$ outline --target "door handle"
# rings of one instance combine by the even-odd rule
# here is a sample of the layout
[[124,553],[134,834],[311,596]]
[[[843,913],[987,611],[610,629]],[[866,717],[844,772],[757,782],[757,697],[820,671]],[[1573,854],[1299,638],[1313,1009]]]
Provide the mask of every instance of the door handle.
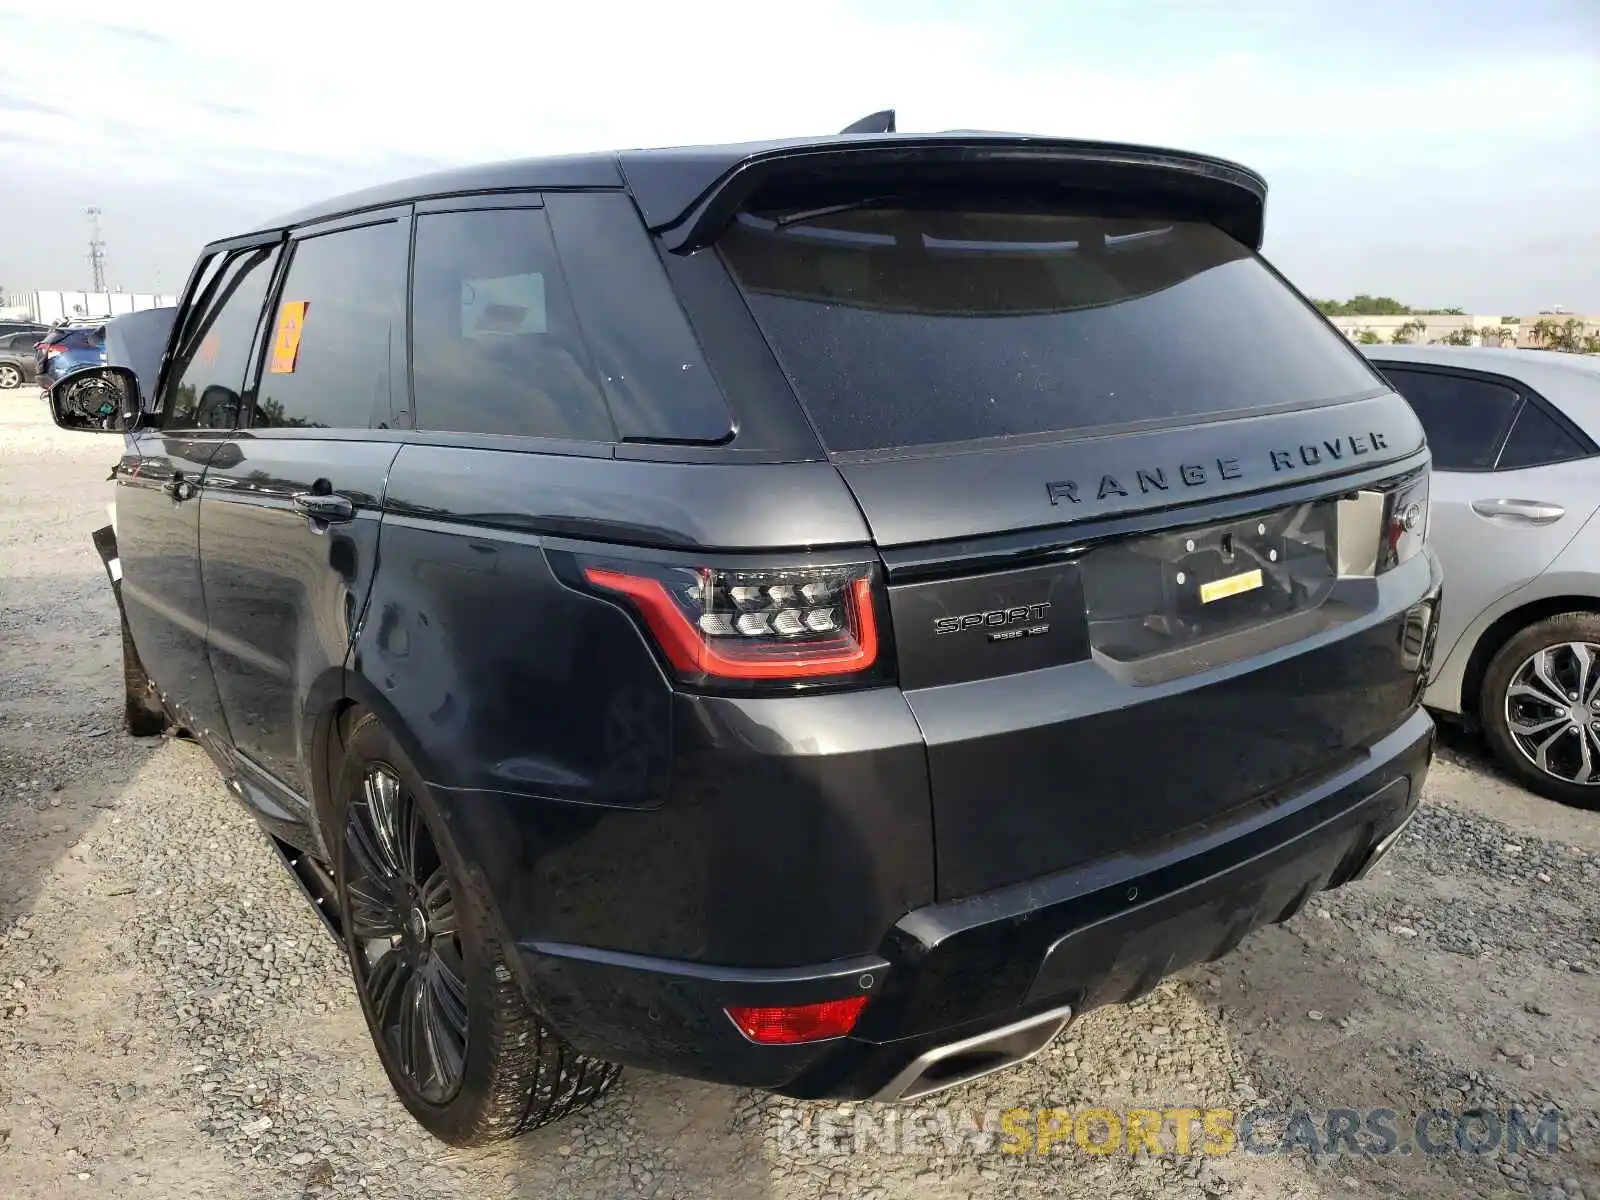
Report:
[[354,515],[354,505],[348,497],[335,493],[300,492],[292,495],[292,502],[295,508],[313,522],[330,523],[350,522]]
[[1496,499],[1479,499],[1472,503],[1472,509],[1477,514],[1488,518],[1505,517],[1535,525],[1547,525],[1559,520],[1565,515],[1564,507],[1552,503],[1521,499]]
[[195,494],[195,485],[183,477],[181,473],[175,473],[172,479],[161,485],[161,491],[175,502],[180,502],[192,498]]

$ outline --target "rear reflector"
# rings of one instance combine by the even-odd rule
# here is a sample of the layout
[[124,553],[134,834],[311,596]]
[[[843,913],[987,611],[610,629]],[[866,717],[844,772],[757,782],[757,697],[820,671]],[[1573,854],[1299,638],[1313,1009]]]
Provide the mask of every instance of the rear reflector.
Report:
[[843,1036],[852,1029],[867,1001],[866,996],[785,1007],[729,1007],[726,1012],[746,1038],[760,1044],[796,1044]]

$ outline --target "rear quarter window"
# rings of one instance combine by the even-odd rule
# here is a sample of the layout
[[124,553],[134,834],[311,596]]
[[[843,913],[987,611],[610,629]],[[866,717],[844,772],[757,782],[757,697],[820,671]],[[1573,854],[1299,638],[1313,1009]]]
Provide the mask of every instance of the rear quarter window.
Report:
[[702,354],[632,201],[620,193],[548,194],[545,207],[581,331],[597,371],[620,439],[716,443],[730,436],[732,416],[703,359]]
[[1532,399],[1527,399],[1517,416],[1496,464],[1498,470],[1526,469],[1586,457],[1593,453],[1592,447],[1566,428],[1550,413]]
[[979,204],[891,204],[800,214],[771,211],[740,213],[717,246],[829,450],[847,452],[1076,431],[1145,422],[1172,423],[1239,412],[1319,404],[1375,392],[1382,384],[1356,352],[1247,248],[1210,224],[1156,218],[1104,215],[1092,209],[987,203]]

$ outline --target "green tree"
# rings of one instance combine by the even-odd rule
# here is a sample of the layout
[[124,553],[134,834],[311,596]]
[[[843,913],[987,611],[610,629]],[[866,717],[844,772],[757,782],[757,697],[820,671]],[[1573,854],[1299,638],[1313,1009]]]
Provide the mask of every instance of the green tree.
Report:
[[299,417],[287,418],[282,403],[272,398],[262,397],[256,401],[253,423],[257,426],[274,427],[319,427],[315,424]]
[[1403,323],[1394,330],[1390,339],[1391,344],[1410,344],[1414,336],[1420,339],[1426,332],[1427,327],[1425,322],[1419,319],[1413,319]]
[[1474,344],[1473,339],[1477,331],[1467,327],[1462,327],[1451,331],[1437,340],[1437,344],[1452,346],[1470,346]]
[[1390,297],[1375,297],[1362,293],[1342,302],[1335,300],[1315,300],[1315,304],[1323,313],[1330,316],[1345,315],[1408,315],[1414,310]]
[[1374,297],[1363,294],[1359,294],[1349,302],[1349,311],[1375,315],[1405,315],[1413,312],[1410,307],[1390,297],[1384,296]]
[[1359,344],[1368,345],[1381,344],[1382,339],[1376,332],[1369,328],[1362,328],[1356,332],[1354,340]]
[[1540,349],[1573,353],[1592,353],[1596,351],[1585,349],[1586,336],[1583,323],[1579,318],[1571,317],[1563,321],[1555,318],[1547,317],[1535,321],[1531,330],[1535,346]]

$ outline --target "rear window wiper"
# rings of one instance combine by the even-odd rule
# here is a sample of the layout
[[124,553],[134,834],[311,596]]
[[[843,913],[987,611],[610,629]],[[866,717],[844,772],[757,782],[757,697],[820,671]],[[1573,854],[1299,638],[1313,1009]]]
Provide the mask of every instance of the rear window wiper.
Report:
[[876,196],[862,197],[854,200],[816,208],[801,210],[784,214],[773,219],[774,228],[782,228],[798,222],[836,214],[854,211],[892,201],[905,199],[904,194],[887,194]]

